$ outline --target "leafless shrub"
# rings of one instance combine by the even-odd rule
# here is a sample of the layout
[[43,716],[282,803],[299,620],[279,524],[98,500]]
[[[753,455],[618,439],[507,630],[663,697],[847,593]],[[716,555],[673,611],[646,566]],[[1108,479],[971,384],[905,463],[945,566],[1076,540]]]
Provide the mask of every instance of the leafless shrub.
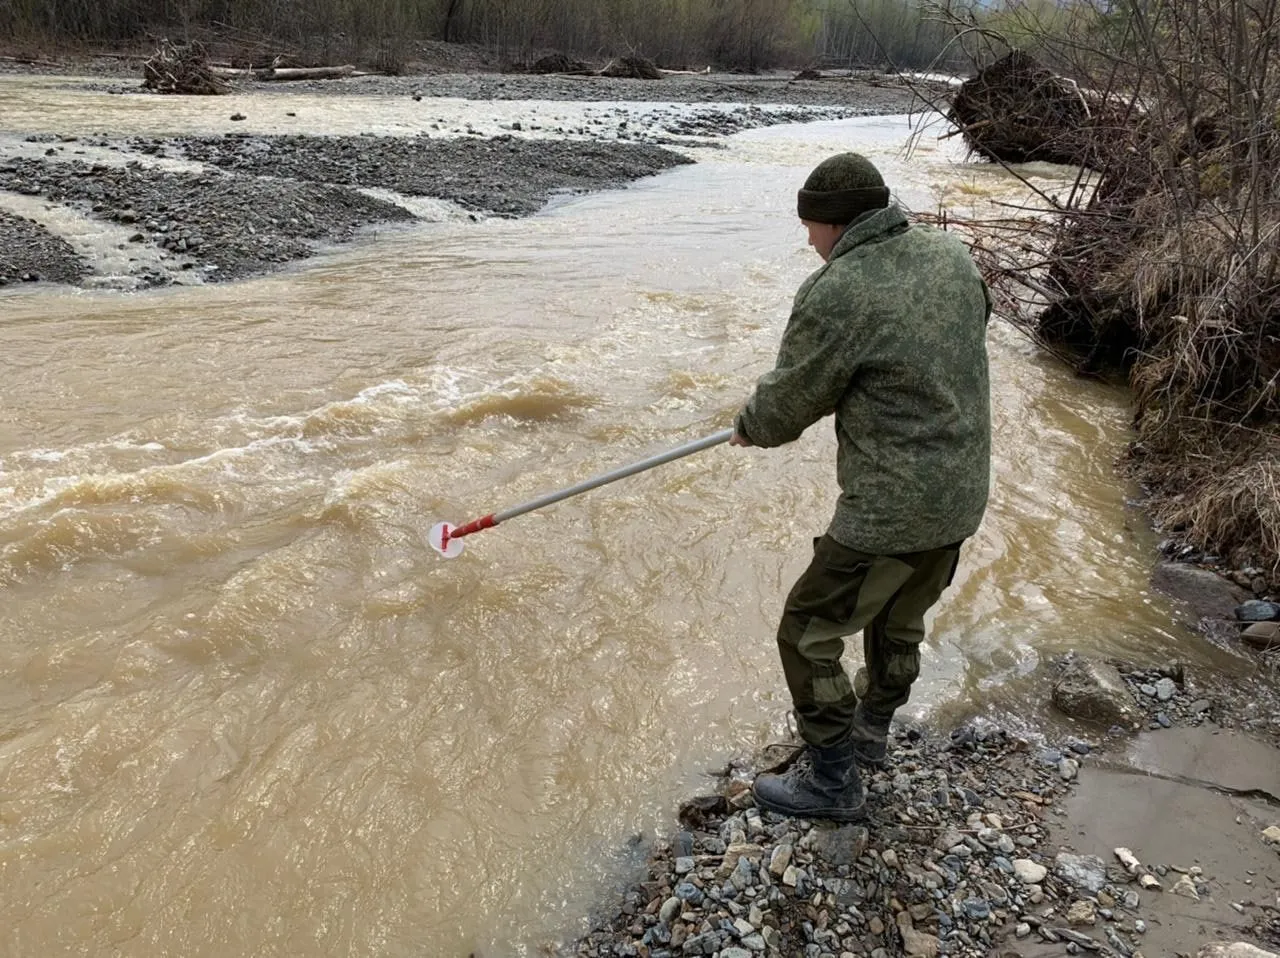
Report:
[[[1029,253],[1024,271],[1004,263],[1005,278],[1024,279],[1045,299],[1035,330],[1045,340],[1070,348],[1084,372],[1111,367],[1126,372],[1135,394],[1137,439],[1127,458],[1128,470],[1152,492],[1151,510],[1163,526],[1207,550],[1280,573],[1280,187],[1280,74],[1273,68],[1280,50],[1280,0],[1147,0],[1079,8],[1063,30],[1023,36],[1056,71],[1109,104],[1129,104],[1129,112],[1110,122],[1080,121],[1082,161],[1098,172],[1094,190],[1082,190],[1053,223],[1046,255]],[[958,37],[990,36],[970,19],[950,17]],[[1033,231],[1037,250],[1046,245],[1042,221]]]

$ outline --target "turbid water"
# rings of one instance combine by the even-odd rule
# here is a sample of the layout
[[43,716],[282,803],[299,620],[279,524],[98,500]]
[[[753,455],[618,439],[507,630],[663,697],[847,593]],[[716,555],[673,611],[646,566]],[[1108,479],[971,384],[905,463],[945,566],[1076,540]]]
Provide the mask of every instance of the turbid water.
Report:
[[[817,263],[792,213],[796,183],[824,155],[849,147],[871,154],[916,210],[1018,192],[1006,173],[968,164],[928,136],[909,159],[903,117],[776,128],[739,135],[687,166],[620,191],[563,200],[525,221],[437,222],[380,235],[267,280],[139,294],[25,289],[0,296],[0,820],[0,953],[13,956],[526,955],[573,932],[620,871],[630,836],[662,824],[708,768],[768,738],[788,704],[771,637],[781,599],[829,517],[835,489],[829,424],[780,451],[717,448],[474,537],[462,559],[443,561],[422,540],[435,521],[461,521],[726,426],[754,381],[771,364],[793,289]],[[1010,690],[1049,656],[1072,645],[1103,654],[1199,656],[1146,585],[1152,544],[1112,467],[1128,436],[1124,394],[1070,377],[999,321],[990,328],[996,433],[993,504],[936,619],[914,705],[1013,706]],[[59,100],[57,128],[74,133],[87,117]],[[115,98],[123,124],[140,109],[130,98]]]

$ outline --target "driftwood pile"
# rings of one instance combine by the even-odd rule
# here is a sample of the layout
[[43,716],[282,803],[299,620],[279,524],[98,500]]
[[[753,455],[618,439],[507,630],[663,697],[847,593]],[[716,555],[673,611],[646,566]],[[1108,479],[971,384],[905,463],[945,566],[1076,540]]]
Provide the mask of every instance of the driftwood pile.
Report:
[[1019,163],[1038,161],[1096,167],[1096,132],[1100,127],[1125,123],[1131,108],[1080,88],[1074,81],[1061,77],[1022,51],[1015,51],[980,71],[960,86],[953,99],[948,115],[974,153],[996,162]]
[[690,74],[710,72],[709,68],[704,71],[662,70],[651,60],[643,56],[629,55],[612,59],[602,68],[596,69],[563,53],[556,52],[542,57],[530,64],[513,66],[513,71],[544,75],[604,78],[624,78],[650,80],[659,80],[670,74]]
[[552,74],[567,74],[580,75],[592,72],[586,64],[573,59],[562,53],[553,53],[540,58],[527,68],[530,73],[543,75]]
[[624,78],[650,80],[659,80],[663,78],[663,73],[652,60],[641,56],[629,55],[611,61],[600,72],[601,76],[616,78]]
[[217,95],[229,93],[232,86],[209,64],[209,58],[203,46],[197,42],[180,45],[174,44],[166,39],[161,41],[155,52],[143,65],[144,87],[155,92],[167,94]]
[[171,94],[206,95],[225,94],[232,90],[231,81],[239,79],[273,82],[328,80],[372,75],[351,65],[300,67],[286,65],[289,61],[283,56],[274,57],[269,66],[259,69],[234,68],[224,63],[213,63],[201,43],[176,44],[164,39],[143,66],[144,87],[155,92]]

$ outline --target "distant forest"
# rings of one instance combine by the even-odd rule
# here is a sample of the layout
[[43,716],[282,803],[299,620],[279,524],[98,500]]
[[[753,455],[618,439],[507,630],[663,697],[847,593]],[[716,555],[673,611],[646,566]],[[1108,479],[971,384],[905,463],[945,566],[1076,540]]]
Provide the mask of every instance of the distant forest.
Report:
[[[19,43],[127,47],[164,37],[177,41],[196,39],[230,49],[286,51],[313,62],[358,61],[387,67],[408,65],[420,57],[414,45],[429,40],[481,45],[511,63],[553,50],[591,59],[636,53],[671,68],[717,68],[748,71],[782,67],[968,67],[969,60],[933,4],[919,0],[8,0],[0,5],[0,34]],[[983,15],[990,13],[972,0],[953,0],[950,9],[969,4]]]

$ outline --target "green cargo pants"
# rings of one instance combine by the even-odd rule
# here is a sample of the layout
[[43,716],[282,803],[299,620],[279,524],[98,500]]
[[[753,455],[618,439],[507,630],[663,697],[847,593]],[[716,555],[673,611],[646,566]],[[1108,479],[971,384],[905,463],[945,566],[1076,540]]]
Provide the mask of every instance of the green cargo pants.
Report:
[[[776,638],[803,740],[814,746],[827,747],[844,740],[860,697],[865,710],[886,717],[908,701],[910,688],[920,672],[919,646],[925,635],[924,616],[951,583],[958,562],[960,543],[929,551],[879,556],[853,550],[825,535],[815,541],[815,558],[788,595]],[[846,636],[863,629],[864,665],[856,675],[856,693],[841,663]]]

